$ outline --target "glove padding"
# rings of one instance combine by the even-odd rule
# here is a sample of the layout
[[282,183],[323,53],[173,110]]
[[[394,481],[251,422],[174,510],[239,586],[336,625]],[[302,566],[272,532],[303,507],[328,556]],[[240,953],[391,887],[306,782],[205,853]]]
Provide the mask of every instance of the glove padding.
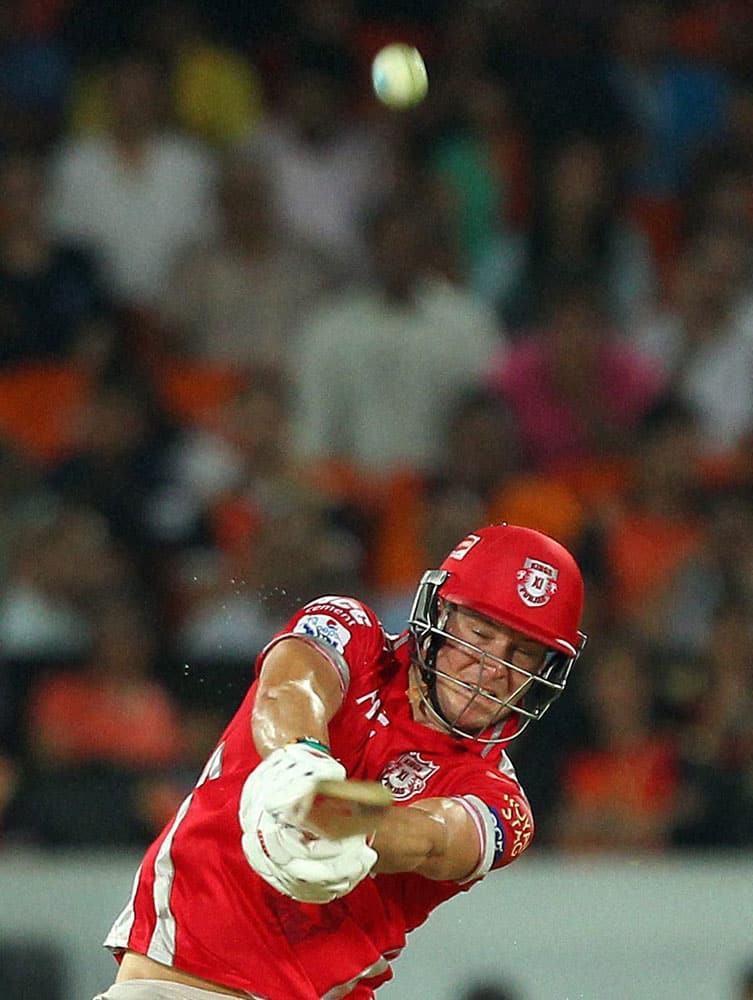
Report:
[[322,779],[343,780],[347,774],[341,764],[325,753],[303,744],[292,744],[271,753],[246,780],[240,799],[239,816],[242,829],[242,847],[249,863],[259,875],[279,892],[303,902],[327,903],[348,893],[369,873],[378,855],[367,845],[365,836],[361,835],[338,839],[318,838],[295,823],[301,821],[313,796],[316,783]]

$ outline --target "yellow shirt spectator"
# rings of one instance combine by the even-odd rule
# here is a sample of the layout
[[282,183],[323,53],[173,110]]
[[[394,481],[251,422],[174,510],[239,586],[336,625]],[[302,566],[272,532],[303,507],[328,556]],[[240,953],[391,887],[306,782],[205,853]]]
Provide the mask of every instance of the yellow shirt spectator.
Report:
[[[240,55],[209,42],[201,40],[183,48],[174,62],[170,76],[170,102],[167,109],[172,120],[184,130],[216,147],[230,145],[247,136],[260,114],[262,106],[262,92],[259,78],[251,64]],[[69,123],[74,133],[103,131],[108,127],[107,94],[108,67],[100,67],[81,75],[74,85]]]

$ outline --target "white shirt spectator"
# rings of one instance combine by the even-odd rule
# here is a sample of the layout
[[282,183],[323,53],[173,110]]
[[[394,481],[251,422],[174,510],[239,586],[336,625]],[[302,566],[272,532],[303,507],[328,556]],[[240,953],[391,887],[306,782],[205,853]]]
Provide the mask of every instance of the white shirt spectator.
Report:
[[385,178],[389,175],[386,150],[376,134],[361,126],[344,126],[323,143],[316,145],[307,142],[282,118],[269,118],[258,126],[246,148],[248,155],[264,169],[272,190],[273,208],[284,233],[293,241],[299,242],[320,253],[326,265],[332,267],[345,278],[362,277],[366,268],[366,253],[363,243],[363,215],[386,190]]
[[80,658],[87,650],[90,637],[90,629],[87,620],[68,603],[45,594],[40,589],[20,584],[10,587],[0,599],[0,654],[7,659],[56,659],[61,660]]
[[354,292],[320,308],[303,331],[292,363],[295,370],[297,409],[296,439],[301,457],[308,459],[339,457],[371,472],[385,472],[407,466],[431,469],[439,465],[448,415],[465,390],[478,385],[495,350],[499,350],[501,338],[492,315],[473,298],[442,280],[422,281],[413,307],[393,305],[376,291]]
[[681,397],[694,407],[700,420],[700,429],[709,453],[723,453],[734,449],[746,435],[753,432],[753,308],[748,300],[742,299],[731,312],[727,322],[704,341],[689,345],[681,316],[669,312],[655,315],[633,331],[634,341],[640,350],[660,363]]
[[65,238],[86,241],[99,252],[115,298],[127,306],[152,306],[160,296],[178,253],[188,244],[213,230],[209,200],[214,169],[212,157],[200,146],[177,135],[158,134],[149,139],[141,165],[128,165],[118,154],[116,146],[108,136],[96,136],[74,141],[62,147],[53,163],[50,196],[50,211],[53,228]]

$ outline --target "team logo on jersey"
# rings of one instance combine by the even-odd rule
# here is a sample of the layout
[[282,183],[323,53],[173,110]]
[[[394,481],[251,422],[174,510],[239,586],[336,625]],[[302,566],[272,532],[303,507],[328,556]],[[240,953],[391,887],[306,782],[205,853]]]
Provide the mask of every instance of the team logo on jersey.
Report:
[[342,654],[351,637],[351,632],[329,615],[317,614],[311,614],[300,619],[293,628],[293,632],[306,635],[319,640],[332,647]]
[[517,592],[522,601],[529,607],[537,607],[547,604],[557,590],[558,570],[549,564],[530,558],[526,558],[523,567],[517,571],[516,576],[518,582]]
[[397,801],[406,800],[424,791],[430,777],[439,770],[439,766],[430,761],[425,760],[418,752],[408,752],[389,763],[382,773],[381,778],[382,783],[390,790]]

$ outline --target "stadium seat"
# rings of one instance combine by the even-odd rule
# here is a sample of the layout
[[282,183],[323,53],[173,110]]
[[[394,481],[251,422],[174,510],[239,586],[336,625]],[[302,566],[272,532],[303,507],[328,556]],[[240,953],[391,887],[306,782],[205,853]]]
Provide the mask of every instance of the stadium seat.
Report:
[[43,462],[55,461],[63,457],[73,442],[76,418],[87,397],[91,382],[88,374],[70,366],[60,365],[38,366],[34,365],[0,372],[0,433],[34,459]]

